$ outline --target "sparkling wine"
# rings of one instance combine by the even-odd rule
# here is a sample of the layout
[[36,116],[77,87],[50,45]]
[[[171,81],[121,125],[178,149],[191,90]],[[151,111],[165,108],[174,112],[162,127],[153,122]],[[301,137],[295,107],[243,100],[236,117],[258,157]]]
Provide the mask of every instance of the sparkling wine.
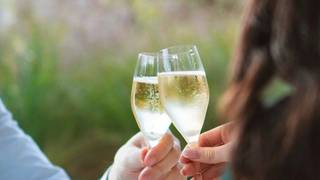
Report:
[[209,101],[209,91],[207,82],[205,74],[203,71],[179,71],[177,72],[163,72],[158,75],[159,84],[161,101],[166,111],[172,119],[173,123],[179,131],[184,137],[188,143],[194,143],[198,142],[199,135],[204,122],[205,117]]
[[166,133],[171,123],[171,121],[169,117],[166,113],[160,101],[160,97],[159,90],[158,81],[157,77],[134,77],[131,98],[131,104],[134,115],[141,130],[147,140],[151,146],[155,146],[163,135]]

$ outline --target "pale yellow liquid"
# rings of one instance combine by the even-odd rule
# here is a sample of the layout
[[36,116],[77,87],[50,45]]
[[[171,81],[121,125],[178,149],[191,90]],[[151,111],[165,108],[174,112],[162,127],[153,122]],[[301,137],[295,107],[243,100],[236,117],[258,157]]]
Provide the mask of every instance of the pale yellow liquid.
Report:
[[167,131],[171,123],[171,121],[169,117],[166,113],[160,101],[160,97],[159,90],[158,81],[157,77],[138,77],[134,78],[131,96],[131,103],[133,112],[136,120],[142,132],[147,140],[151,146],[155,146],[161,138]]
[[158,76],[160,91],[161,102],[164,106],[166,111],[172,119],[173,123],[189,144],[190,143],[196,143],[199,137],[201,129],[203,125],[209,101],[209,91],[205,73],[201,71],[183,71],[179,72],[170,72],[160,73]]

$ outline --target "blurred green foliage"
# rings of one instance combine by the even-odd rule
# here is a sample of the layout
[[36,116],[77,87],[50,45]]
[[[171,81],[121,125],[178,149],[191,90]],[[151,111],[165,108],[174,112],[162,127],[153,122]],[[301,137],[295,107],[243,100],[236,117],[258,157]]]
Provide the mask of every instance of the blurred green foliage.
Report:
[[[135,0],[131,2],[131,6],[133,14],[133,32],[137,37],[131,39],[123,40],[123,49],[121,44],[109,47],[102,47],[98,44],[81,54],[81,49],[68,56],[68,49],[62,45],[68,34],[68,26],[62,23],[40,22],[30,10],[19,14],[20,22],[5,33],[0,34],[0,96],[24,130],[32,136],[53,162],[65,168],[71,176],[77,179],[91,179],[99,177],[112,161],[116,150],[134,134],[139,131],[131,112],[130,97],[132,78],[138,52],[143,51],[156,51],[162,48],[176,44],[188,44],[193,43],[197,45],[205,67],[210,88],[210,103],[205,124],[203,131],[212,128],[218,123],[215,105],[226,86],[227,67],[238,30],[239,19],[236,18],[240,13],[233,9],[228,17],[221,13],[216,19],[214,13],[205,16],[212,19],[200,19],[205,15],[198,15],[207,6],[199,7],[189,17],[195,18],[198,25],[194,27],[181,17],[175,22],[170,22],[166,13],[161,11],[151,2]],[[190,5],[186,9],[190,12],[195,5]],[[196,32],[196,28],[200,28],[200,32]],[[201,22],[207,24],[202,27]],[[203,3],[208,1],[198,1]]]

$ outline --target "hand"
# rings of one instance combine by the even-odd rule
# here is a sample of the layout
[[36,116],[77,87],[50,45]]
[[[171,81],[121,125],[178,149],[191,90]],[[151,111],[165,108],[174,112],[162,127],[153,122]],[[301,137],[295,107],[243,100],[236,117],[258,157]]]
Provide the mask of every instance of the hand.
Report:
[[225,167],[226,162],[230,160],[231,153],[234,146],[234,142],[236,141],[236,137],[232,129],[233,123],[228,123],[201,134],[199,140],[199,147],[191,147],[189,146],[184,150],[180,159],[180,162],[184,164],[183,168],[180,173],[185,176],[193,176],[197,174],[195,166],[195,162],[200,162],[200,171],[204,180],[209,179],[216,179],[222,175]]
[[151,149],[148,149],[141,132],[132,137],[125,145],[119,149],[116,155],[115,160],[110,172],[109,179],[112,180],[155,180],[159,179],[164,180],[178,180],[185,178],[179,174],[180,170],[177,165],[179,157],[181,153],[180,148],[179,141],[170,134],[168,133],[160,140],[159,144]]

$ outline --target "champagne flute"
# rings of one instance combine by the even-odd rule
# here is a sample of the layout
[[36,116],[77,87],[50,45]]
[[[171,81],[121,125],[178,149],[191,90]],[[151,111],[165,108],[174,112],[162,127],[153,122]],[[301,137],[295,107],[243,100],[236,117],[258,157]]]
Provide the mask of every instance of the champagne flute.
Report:
[[205,72],[198,52],[196,46],[192,45],[184,45],[182,46],[176,46],[164,49],[160,51],[159,60],[159,72],[158,76],[161,102],[169,116],[172,118],[173,123],[190,146],[197,146],[201,130],[204,122],[209,100],[209,90]]
[[158,71],[158,53],[140,53],[138,57],[138,61],[136,67],[134,75],[133,82],[131,97],[131,105],[133,113],[139,127],[150,147],[156,146],[162,137],[168,130],[171,123],[171,119],[169,117],[166,113],[160,101],[159,87],[157,75]]

